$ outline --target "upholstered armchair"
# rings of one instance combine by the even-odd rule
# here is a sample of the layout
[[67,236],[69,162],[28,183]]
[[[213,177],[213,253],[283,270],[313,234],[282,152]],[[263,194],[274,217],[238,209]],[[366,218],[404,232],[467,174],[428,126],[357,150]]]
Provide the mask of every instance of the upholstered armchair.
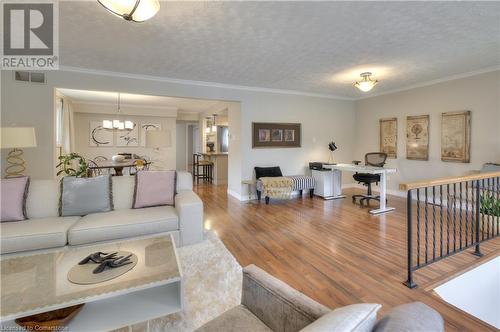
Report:
[[199,328],[196,332],[267,332],[271,331],[280,332],[345,332],[365,332],[369,331],[380,332],[413,332],[428,331],[439,332],[444,331],[444,323],[440,314],[424,304],[418,302],[407,304],[393,308],[390,312],[377,322],[377,312],[381,306],[377,304],[362,303],[343,307],[333,310],[315,301],[253,265],[243,268],[243,283],[241,304],[227,311]]

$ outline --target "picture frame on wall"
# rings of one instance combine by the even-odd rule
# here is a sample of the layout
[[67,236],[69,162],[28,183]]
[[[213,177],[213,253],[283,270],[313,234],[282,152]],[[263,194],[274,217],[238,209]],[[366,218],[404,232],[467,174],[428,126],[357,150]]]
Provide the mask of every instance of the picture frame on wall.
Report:
[[116,142],[117,142],[116,146],[121,147],[138,147],[139,145],[139,132],[138,127],[139,127],[137,123],[134,123],[133,129],[131,130],[122,130],[116,131]]
[[429,133],[430,115],[420,115],[418,116],[407,116],[406,131],[406,158],[410,160],[422,160],[426,161],[429,160]]
[[457,112],[448,112],[442,113],[441,126],[441,160],[447,162],[453,162],[470,163],[471,124],[471,111],[459,111]]
[[254,122],[252,125],[252,148],[294,148],[301,147],[301,123],[275,123],[259,122],[261,123]]
[[161,125],[160,123],[156,123],[149,122],[145,123],[141,123],[140,128],[140,144],[142,147],[146,147],[146,132],[149,131],[161,131]]
[[379,120],[380,126],[380,152],[383,152],[387,154],[388,158],[397,158],[397,118],[388,118]]
[[112,130],[107,129],[102,126],[102,121],[89,121],[89,147],[109,147],[114,145],[113,132]]

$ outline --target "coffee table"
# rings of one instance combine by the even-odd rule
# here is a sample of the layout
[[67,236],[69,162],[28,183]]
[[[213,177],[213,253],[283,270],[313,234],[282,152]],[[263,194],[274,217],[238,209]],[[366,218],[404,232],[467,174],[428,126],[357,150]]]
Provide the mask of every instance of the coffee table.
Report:
[[[15,325],[14,319],[83,303],[86,303],[78,315],[69,323],[69,331],[108,331],[181,311],[183,307],[183,291],[182,274],[172,235],[138,239],[127,239],[116,242],[55,249],[33,254],[22,254],[1,258],[1,284],[0,329]],[[138,263],[132,270],[116,278],[102,283],[90,285],[80,285],[69,282],[67,276],[69,269],[91,253],[98,251],[108,252],[121,251],[129,251],[138,255]]]

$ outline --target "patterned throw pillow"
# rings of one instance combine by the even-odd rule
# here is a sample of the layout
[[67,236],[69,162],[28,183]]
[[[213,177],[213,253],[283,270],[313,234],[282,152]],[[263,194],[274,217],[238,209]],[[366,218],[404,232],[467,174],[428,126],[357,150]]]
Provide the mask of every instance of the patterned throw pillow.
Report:
[[26,210],[26,199],[28,194],[29,184],[29,177],[25,176],[20,177],[1,179],[0,186],[1,184],[1,204],[0,208],[1,212],[1,222],[18,221],[27,219]]
[[176,185],[176,171],[140,171],[136,173],[136,181],[133,208],[140,208],[167,205],[174,206],[175,191]]
[[105,212],[113,210],[112,191],[111,189],[112,183],[110,175],[104,175],[91,178],[65,177],[61,180],[61,192],[59,210],[59,216],[83,216],[92,213]]

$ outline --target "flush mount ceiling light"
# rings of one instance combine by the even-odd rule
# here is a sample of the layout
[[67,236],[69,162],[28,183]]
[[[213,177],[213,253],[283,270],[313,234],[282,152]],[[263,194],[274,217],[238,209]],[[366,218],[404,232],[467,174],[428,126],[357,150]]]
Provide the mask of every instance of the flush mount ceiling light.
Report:
[[159,0],[98,0],[99,3],[109,11],[114,14],[118,16],[123,18],[128,21],[141,22],[145,21],[151,18],[159,11],[160,7]]
[[371,90],[378,82],[377,80],[373,80],[371,77],[372,73],[370,72],[365,72],[360,74],[363,80],[355,82],[354,85],[356,87],[360,90],[364,92],[367,92]]

